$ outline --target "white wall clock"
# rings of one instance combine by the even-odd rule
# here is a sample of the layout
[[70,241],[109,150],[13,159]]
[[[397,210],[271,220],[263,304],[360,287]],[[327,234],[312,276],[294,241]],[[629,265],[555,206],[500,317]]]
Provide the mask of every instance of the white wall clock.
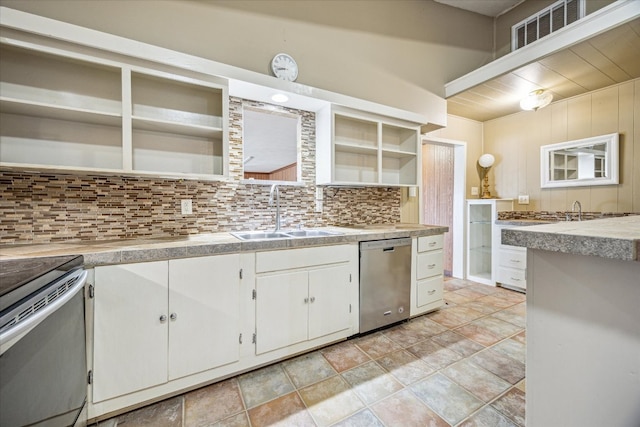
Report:
[[298,68],[297,64],[293,58],[289,55],[284,53],[280,53],[275,55],[271,62],[271,68],[274,75],[278,78],[288,81],[295,81],[298,76]]

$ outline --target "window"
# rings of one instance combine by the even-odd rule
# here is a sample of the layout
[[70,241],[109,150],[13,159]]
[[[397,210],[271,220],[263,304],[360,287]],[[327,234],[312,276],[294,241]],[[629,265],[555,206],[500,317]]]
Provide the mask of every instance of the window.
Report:
[[559,0],[546,8],[518,23],[512,27],[512,51],[516,50],[527,45],[584,17],[585,13],[585,0]]

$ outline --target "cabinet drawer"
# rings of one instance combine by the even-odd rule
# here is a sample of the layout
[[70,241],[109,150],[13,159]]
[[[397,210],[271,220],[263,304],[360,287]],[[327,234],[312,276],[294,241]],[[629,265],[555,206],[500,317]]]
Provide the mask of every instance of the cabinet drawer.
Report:
[[520,269],[526,269],[526,249],[522,250],[514,249],[501,249],[499,252],[499,265],[505,267]]
[[497,282],[508,285],[524,289],[526,289],[526,271],[524,270],[505,267],[498,267],[498,273]]
[[418,237],[418,252],[424,252],[443,248],[443,243],[444,237],[443,233],[438,235]]
[[355,256],[357,260],[357,246],[353,245],[337,245],[333,246],[326,246],[263,252],[256,253],[256,273],[301,268],[319,265],[347,262]]
[[437,276],[427,279],[417,281],[417,306],[421,307],[439,300],[443,298],[443,276]]
[[417,267],[416,269],[417,275],[416,277],[418,280],[443,274],[443,250],[438,250],[419,254],[417,256]]

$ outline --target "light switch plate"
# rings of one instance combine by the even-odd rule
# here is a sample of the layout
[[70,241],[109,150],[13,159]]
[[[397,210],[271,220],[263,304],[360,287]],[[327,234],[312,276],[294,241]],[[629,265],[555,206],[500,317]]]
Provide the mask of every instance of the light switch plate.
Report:
[[181,202],[181,214],[184,215],[192,214],[192,199],[182,199]]
[[479,187],[471,187],[471,194],[472,196],[476,196],[479,195]]
[[528,205],[529,203],[529,195],[519,195],[518,198],[518,204],[523,205]]

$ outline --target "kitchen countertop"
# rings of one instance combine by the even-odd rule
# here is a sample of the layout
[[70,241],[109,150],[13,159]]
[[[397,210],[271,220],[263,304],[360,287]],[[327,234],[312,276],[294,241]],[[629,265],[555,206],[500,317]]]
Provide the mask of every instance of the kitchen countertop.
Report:
[[554,221],[543,220],[535,219],[510,219],[506,220],[496,220],[495,223],[496,225],[517,226],[527,226],[536,225],[551,224],[556,222]]
[[0,246],[0,260],[66,255],[82,255],[87,266],[140,262],[202,256],[226,253],[282,249],[350,243],[356,243],[361,241],[408,237],[417,237],[441,234],[447,231],[449,227],[413,224],[384,224],[380,225],[345,227],[324,227],[320,229],[342,233],[338,235],[315,237],[306,237],[266,240],[243,241],[227,232],[212,233],[170,238],[148,238],[101,241],[82,241]]
[[524,227],[512,228],[502,230],[502,243],[510,245],[550,251],[582,255],[589,255],[612,259],[635,261],[640,261],[640,215],[583,221],[561,222],[543,225],[533,225]]

